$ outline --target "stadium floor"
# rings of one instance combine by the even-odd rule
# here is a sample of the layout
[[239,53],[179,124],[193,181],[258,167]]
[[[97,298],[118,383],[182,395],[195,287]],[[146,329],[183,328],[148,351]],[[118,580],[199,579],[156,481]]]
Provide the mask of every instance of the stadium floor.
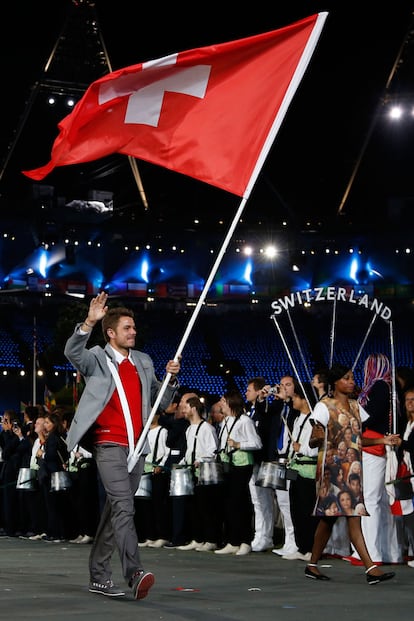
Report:
[[[331,578],[331,582],[317,582],[304,577],[305,562],[284,560],[270,551],[242,556],[218,556],[213,553],[160,549],[140,549],[145,569],[155,572],[156,582],[146,599],[136,602],[128,590],[124,597],[110,598],[88,592],[88,563],[89,545],[32,541],[13,538],[0,539],[0,618],[9,621],[45,619],[64,621],[88,620],[111,621],[127,621],[139,619],[146,621],[253,621],[285,621],[333,619],[340,621],[397,618],[401,621],[412,619],[414,570],[405,565],[395,566],[396,578],[388,582],[371,586],[366,581],[363,569],[336,558],[323,560],[320,565]],[[114,581],[123,586],[118,557],[114,557]]]

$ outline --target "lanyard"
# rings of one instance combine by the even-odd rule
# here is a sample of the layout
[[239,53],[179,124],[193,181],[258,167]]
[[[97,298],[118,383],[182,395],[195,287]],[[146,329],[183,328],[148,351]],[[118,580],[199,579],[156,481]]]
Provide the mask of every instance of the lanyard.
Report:
[[124,389],[120,378],[119,373],[115,366],[112,362],[108,356],[107,359],[107,363],[109,368],[111,372],[117,388],[126,424],[128,439],[129,449],[128,460],[128,464],[129,464],[134,452],[134,436],[132,420],[129,407]]

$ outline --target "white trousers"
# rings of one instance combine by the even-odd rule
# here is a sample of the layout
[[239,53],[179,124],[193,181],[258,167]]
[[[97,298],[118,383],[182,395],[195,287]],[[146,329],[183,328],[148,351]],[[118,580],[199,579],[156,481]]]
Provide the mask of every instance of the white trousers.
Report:
[[255,485],[257,478],[260,466],[259,464],[254,464],[252,476],[249,482],[249,487],[254,510],[254,537],[253,541],[255,546],[260,547],[271,547],[273,544],[273,540],[275,520],[274,491],[272,488],[261,487]]
[[279,509],[282,517],[285,537],[283,549],[286,553],[292,553],[298,550],[295,539],[294,530],[290,510],[289,492],[290,480],[287,480],[287,490],[275,490],[276,497]]
[[[385,563],[398,563],[402,561],[402,550],[398,539],[397,524],[395,517],[391,512],[388,497],[385,486],[385,478],[386,458],[373,455],[363,451],[362,455],[363,473],[363,490],[365,505],[369,516],[363,516],[361,522],[363,533],[369,554],[373,561],[379,561]],[[355,550],[353,550],[353,556],[359,558]]]

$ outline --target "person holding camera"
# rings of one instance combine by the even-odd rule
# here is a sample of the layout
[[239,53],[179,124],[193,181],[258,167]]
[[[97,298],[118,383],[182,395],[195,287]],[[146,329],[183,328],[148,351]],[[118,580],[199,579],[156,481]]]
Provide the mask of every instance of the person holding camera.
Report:
[[[295,378],[289,374],[281,377],[280,384],[273,387],[265,386],[261,392],[266,399],[271,393],[274,398],[269,405],[268,412],[269,419],[267,424],[269,431],[269,437],[266,446],[266,461],[277,461],[286,459],[290,450],[293,425],[298,413],[292,406],[292,398],[295,388]],[[287,480],[286,490],[276,489],[275,493],[278,507],[282,518],[285,539],[282,548],[274,548],[272,552],[283,557],[296,553],[298,550],[295,539],[294,528],[291,515],[289,492],[290,481]]]
[[266,448],[269,435],[268,430],[268,418],[266,410],[268,403],[261,392],[266,385],[266,380],[262,377],[253,377],[248,380],[245,394],[247,405],[246,407],[248,416],[253,420],[257,431],[262,441],[262,449],[253,452],[254,459],[253,472],[249,483],[249,487],[254,510],[254,536],[251,544],[252,552],[263,552],[269,549],[273,548],[273,541],[275,517],[274,496],[274,491],[272,488],[256,485],[260,468],[266,453]]

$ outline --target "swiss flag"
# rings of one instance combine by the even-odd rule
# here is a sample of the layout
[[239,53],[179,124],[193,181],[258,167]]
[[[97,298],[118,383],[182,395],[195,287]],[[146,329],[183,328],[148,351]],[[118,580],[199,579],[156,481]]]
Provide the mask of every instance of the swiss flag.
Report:
[[50,162],[43,167],[24,172],[30,179],[41,180],[58,166],[88,162],[117,152],[142,159],[197,179],[240,196],[246,196],[259,172],[317,44],[327,13],[319,13],[280,29],[251,37],[174,54],[160,59],[135,65],[110,73],[92,84],[70,114],[60,122],[58,136],[53,145]]

